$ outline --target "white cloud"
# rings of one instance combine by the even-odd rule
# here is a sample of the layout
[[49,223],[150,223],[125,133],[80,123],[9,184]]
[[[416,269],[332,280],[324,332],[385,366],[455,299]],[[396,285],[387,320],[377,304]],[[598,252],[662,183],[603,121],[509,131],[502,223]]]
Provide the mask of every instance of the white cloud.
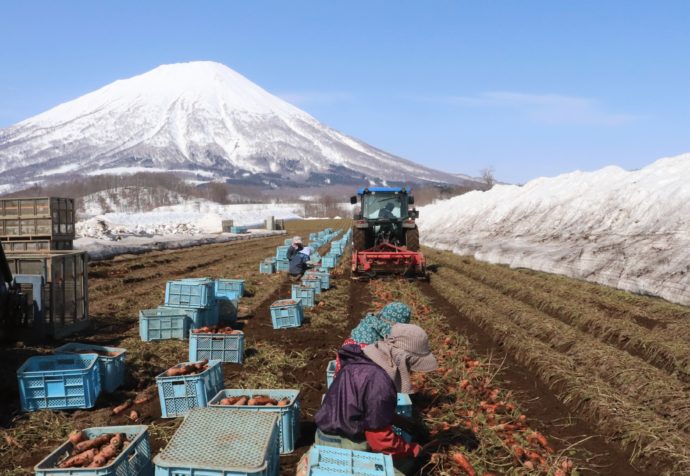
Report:
[[616,126],[638,120],[638,116],[607,111],[598,101],[588,98],[555,94],[540,94],[506,91],[491,91],[472,96],[448,96],[444,98],[444,102],[460,105],[479,107],[489,107],[493,108],[511,110],[515,113],[536,121],[549,124],[570,124]]

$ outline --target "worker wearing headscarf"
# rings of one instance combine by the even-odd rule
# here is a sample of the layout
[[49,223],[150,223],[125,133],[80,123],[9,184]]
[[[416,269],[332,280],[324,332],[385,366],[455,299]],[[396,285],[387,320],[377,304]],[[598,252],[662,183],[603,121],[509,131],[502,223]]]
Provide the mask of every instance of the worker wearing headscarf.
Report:
[[[380,311],[376,314],[367,314],[351,332],[350,337],[344,341],[343,345],[354,344],[363,348],[378,341],[383,339],[390,334],[392,324],[400,323],[409,323],[411,318],[411,308],[402,302],[393,302],[388,304]],[[339,356],[336,356],[336,373],[340,367]]]
[[397,468],[409,467],[414,458],[420,455],[422,448],[418,443],[409,443],[393,432],[392,425],[394,419],[398,392],[409,393],[413,390],[409,375],[413,371],[427,372],[437,369],[437,362],[430,350],[427,335],[421,327],[411,324],[393,324],[387,337],[363,349],[353,344],[343,346],[339,352],[342,367],[325,396],[322,406],[315,416],[317,428],[314,444],[390,454]]

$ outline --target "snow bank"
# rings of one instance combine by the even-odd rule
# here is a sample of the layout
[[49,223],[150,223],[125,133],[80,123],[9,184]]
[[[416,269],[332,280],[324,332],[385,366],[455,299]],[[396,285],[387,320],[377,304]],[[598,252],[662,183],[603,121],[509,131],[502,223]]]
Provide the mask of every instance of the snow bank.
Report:
[[679,156],[661,159],[640,170],[631,172],[615,167],[609,167],[593,172],[576,172],[552,178],[538,178],[522,186],[498,185],[486,192],[473,192],[421,208],[419,222],[421,237],[426,245],[476,257],[481,260],[561,274],[591,281],[638,293],[657,295],[674,302],[690,305],[690,153]]
[[154,250],[173,249],[180,249],[204,244],[228,242],[285,234],[287,232],[281,231],[251,230],[251,233],[239,235],[226,233],[220,234],[202,234],[193,236],[175,235],[146,237],[138,236],[130,236],[114,241],[108,239],[88,238],[80,238],[74,241],[75,249],[87,252],[91,261],[109,259],[120,254],[138,254]]
[[232,219],[237,226],[260,227],[266,218],[273,216],[277,219],[300,219],[304,208],[299,204],[257,204],[223,205],[204,200],[191,200],[178,205],[159,207],[148,212],[130,213],[121,212],[105,213],[80,221],[76,225],[77,236],[109,240],[115,240],[129,236],[147,237],[173,235],[196,235],[222,232],[221,221],[227,219]]

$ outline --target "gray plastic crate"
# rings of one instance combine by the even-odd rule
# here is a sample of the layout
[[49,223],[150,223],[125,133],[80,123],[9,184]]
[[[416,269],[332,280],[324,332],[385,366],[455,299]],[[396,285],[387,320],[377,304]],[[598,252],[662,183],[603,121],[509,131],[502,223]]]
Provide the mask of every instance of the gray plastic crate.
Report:
[[279,469],[278,415],[266,412],[251,412],[219,408],[197,408],[190,412],[165,448],[154,458],[155,476],[190,476],[197,474],[208,476],[277,476]]
[[[208,406],[226,409],[233,409],[247,411],[271,412],[280,415],[278,422],[280,450],[280,454],[288,454],[293,452],[299,437],[300,399],[300,391],[295,389],[226,389],[221,391],[209,402]],[[228,397],[237,397],[245,395],[251,398],[257,395],[265,395],[276,400],[280,400],[286,397],[290,399],[290,404],[284,407],[274,406],[224,406],[217,403],[222,399]]]

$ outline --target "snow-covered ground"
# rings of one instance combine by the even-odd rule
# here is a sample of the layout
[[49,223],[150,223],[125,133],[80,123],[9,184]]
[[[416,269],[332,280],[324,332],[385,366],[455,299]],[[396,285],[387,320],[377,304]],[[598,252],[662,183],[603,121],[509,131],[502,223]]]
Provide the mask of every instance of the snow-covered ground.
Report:
[[88,252],[89,258],[93,260],[99,260],[108,259],[121,254],[136,254],[154,250],[185,248],[205,244],[243,240],[286,233],[282,231],[251,230],[249,234],[243,234],[239,235],[226,233],[214,234],[180,235],[182,234],[161,236],[127,236],[116,241],[94,238],[79,238],[75,240],[74,245],[76,249]]
[[421,208],[419,223],[422,240],[427,245],[475,257],[481,260],[556,273],[587,280],[639,293],[657,295],[674,302],[690,305],[690,153],[679,156],[661,159],[640,170],[626,171],[617,167],[609,167],[593,172],[576,172],[552,178],[538,178],[522,186],[498,185],[486,192],[473,192]]
[[[248,235],[236,235],[222,232],[221,220],[232,219],[235,225],[253,228],[252,237],[272,233],[262,230],[265,219],[273,215],[276,219],[301,219],[304,211],[302,204],[257,204],[223,205],[197,198],[174,206],[157,207],[150,211],[129,213],[125,211],[118,211],[91,216],[77,222],[75,248],[87,251],[92,259],[105,259],[119,254],[139,252],[155,249],[168,249],[185,247],[208,243],[245,239]],[[108,209],[122,210],[132,204],[124,200],[117,202],[109,201],[105,204]],[[87,200],[84,205],[87,212],[100,211],[99,204]]]

